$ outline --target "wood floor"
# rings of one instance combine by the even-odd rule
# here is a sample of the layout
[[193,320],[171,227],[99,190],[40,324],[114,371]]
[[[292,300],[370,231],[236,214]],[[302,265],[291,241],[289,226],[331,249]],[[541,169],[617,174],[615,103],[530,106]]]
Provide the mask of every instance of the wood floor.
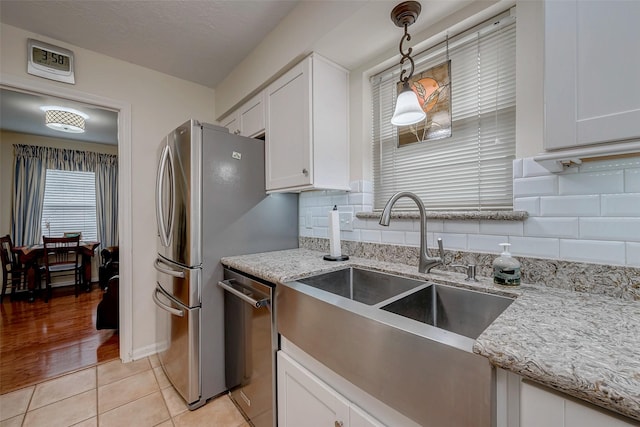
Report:
[[52,297],[47,304],[39,297],[32,304],[24,300],[11,302],[8,296],[4,298],[0,308],[0,395],[5,393],[77,370],[110,360],[119,358],[119,337],[116,330],[95,330],[96,305],[101,301],[102,291],[94,283],[92,292],[82,293],[76,298],[73,293],[73,288],[54,288]]

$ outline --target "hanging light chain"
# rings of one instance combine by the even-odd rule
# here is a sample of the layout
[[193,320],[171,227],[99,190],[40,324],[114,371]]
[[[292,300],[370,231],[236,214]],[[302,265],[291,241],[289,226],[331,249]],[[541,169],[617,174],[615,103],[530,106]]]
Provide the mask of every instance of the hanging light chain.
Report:
[[[409,79],[413,76],[415,65],[413,58],[411,56],[412,50],[410,46],[405,53],[403,45],[406,40],[407,42],[411,40],[411,36],[408,32],[408,25],[406,22],[404,25],[404,34],[400,42],[399,46],[399,50],[402,56],[400,63],[401,67],[400,82],[407,83]],[[402,67],[407,59],[409,60],[411,66],[410,71],[408,76],[404,77],[407,70]]]

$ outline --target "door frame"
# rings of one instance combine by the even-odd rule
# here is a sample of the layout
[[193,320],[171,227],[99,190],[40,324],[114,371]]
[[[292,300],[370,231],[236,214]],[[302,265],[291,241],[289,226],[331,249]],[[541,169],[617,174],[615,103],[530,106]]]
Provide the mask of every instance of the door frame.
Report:
[[64,87],[49,81],[43,80],[28,79],[0,73],[0,87],[7,89],[46,95],[83,103],[116,111],[118,116],[118,218],[120,259],[119,264],[119,349],[121,362],[128,362],[132,360],[133,344],[132,280],[132,242],[131,175],[131,104],[125,101],[113,99],[71,88]]

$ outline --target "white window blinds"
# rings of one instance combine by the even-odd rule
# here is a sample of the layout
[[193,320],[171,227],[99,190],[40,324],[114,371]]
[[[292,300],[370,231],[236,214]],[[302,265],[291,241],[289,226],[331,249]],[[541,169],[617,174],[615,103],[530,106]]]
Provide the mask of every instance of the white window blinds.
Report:
[[[387,200],[397,191],[411,191],[420,196],[429,210],[487,210],[512,208],[512,161],[515,157],[515,17],[506,14],[450,40],[448,56],[451,62],[452,137],[397,147],[397,128],[389,124],[395,104],[399,66],[372,77],[374,174],[374,209],[382,209]],[[416,74],[447,61],[446,45],[442,44],[415,56]],[[396,205],[402,209],[415,209],[413,202],[402,199]]]
[[94,172],[87,172],[47,169],[44,200],[43,205],[42,226],[41,230],[44,235],[54,237],[61,237],[66,232],[82,232],[82,240],[97,240],[96,209],[95,176]]

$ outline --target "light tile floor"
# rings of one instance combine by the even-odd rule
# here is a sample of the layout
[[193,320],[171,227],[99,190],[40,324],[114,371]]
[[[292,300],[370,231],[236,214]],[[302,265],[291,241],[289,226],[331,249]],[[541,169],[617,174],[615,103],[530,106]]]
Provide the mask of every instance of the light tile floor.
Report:
[[116,360],[72,373],[0,396],[0,427],[76,426],[83,427],[135,426],[140,427],[149,426],[174,427],[189,426],[244,427],[250,427],[227,395],[220,396],[195,411],[189,411],[184,402],[171,385],[160,367],[156,355],[133,362],[124,364]]

